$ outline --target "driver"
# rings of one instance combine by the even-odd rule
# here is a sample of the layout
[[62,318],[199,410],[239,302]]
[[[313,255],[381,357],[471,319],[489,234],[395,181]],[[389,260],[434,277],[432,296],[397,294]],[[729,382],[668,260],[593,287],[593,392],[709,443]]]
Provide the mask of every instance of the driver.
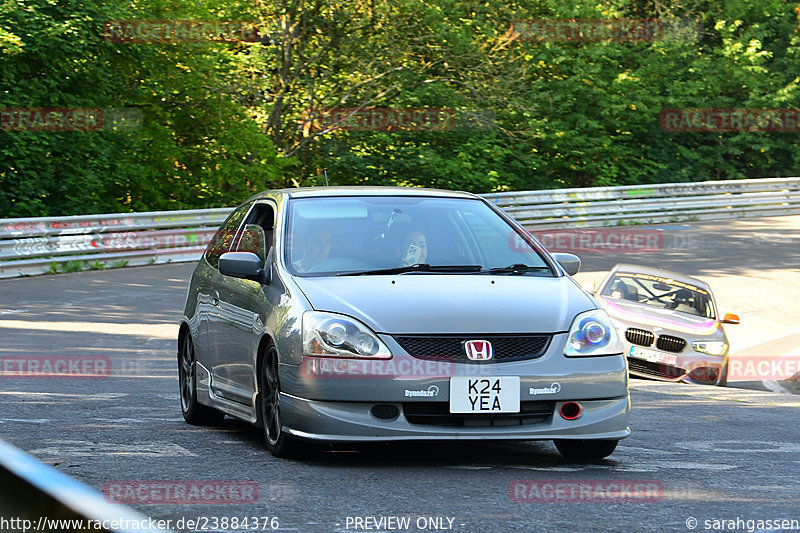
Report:
[[323,229],[319,229],[310,233],[307,237],[302,239],[301,244],[302,253],[301,258],[292,262],[293,267],[299,272],[306,272],[314,266],[328,259],[331,249],[331,242],[332,236],[330,231]]
[[672,309],[676,309],[684,311],[695,312],[692,292],[686,289],[680,289],[675,292],[671,306]]

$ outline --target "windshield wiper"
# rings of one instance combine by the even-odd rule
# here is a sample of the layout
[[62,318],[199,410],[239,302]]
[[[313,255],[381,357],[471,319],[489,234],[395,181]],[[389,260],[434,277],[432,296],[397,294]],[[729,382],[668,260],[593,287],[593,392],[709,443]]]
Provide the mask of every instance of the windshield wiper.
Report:
[[450,272],[454,273],[469,272],[482,272],[482,265],[432,265],[425,263],[418,263],[412,265],[400,267],[350,272],[343,272],[336,275],[341,276],[380,275],[401,274],[415,272]]
[[523,264],[515,264],[505,267],[498,267],[482,271],[483,273],[500,274],[508,273],[511,274],[522,274],[534,271],[551,271],[550,267],[546,266],[531,266]]

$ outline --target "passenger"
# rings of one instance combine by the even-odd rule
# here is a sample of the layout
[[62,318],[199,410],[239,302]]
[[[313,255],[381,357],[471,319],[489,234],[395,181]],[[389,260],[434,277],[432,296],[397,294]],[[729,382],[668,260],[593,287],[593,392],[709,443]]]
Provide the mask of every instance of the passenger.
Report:
[[408,266],[421,263],[425,263],[427,258],[427,240],[425,235],[419,231],[410,231],[405,237],[402,242],[399,252],[401,266]]

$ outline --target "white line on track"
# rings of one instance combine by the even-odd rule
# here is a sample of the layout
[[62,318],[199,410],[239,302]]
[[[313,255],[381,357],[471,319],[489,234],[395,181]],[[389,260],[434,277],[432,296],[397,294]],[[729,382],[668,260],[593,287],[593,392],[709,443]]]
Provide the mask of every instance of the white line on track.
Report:
[[167,442],[157,443],[114,443],[94,442],[79,440],[44,440],[45,447],[32,450],[28,453],[36,455],[44,455],[62,457],[91,457],[101,455],[116,455],[150,457],[197,457],[194,453],[176,444]]

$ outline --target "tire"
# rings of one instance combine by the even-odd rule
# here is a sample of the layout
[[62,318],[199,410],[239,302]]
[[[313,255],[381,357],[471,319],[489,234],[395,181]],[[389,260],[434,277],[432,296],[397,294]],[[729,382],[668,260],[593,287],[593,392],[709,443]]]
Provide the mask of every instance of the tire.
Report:
[[560,454],[568,459],[582,460],[589,459],[600,459],[605,458],[612,454],[618,444],[619,440],[607,440],[593,439],[573,440],[562,439],[553,441]]
[[284,432],[280,412],[280,382],[278,368],[278,356],[275,348],[272,344],[266,351],[259,373],[259,420],[263,430],[267,448],[273,456],[280,458],[299,458],[307,453],[307,447],[304,442],[297,439]]
[[182,413],[186,422],[193,425],[206,426],[220,425],[224,418],[224,414],[217,410],[199,403],[197,399],[196,378],[196,357],[191,335],[188,331],[182,340],[178,355],[179,387]]

